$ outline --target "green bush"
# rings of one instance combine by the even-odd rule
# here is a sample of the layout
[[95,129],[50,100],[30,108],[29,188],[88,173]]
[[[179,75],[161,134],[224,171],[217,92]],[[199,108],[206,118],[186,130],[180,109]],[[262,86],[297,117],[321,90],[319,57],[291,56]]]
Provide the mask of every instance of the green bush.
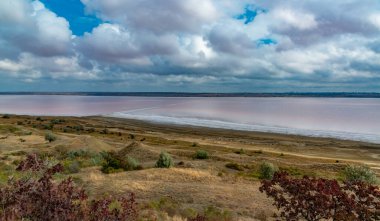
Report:
[[110,173],[123,171],[127,171],[140,169],[142,168],[139,164],[137,160],[129,156],[125,157],[115,152],[104,152],[102,153],[103,161],[102,168],[102,172],[106,173]]
[[55,135],[49,132],[50,133],[46,133],[45,136],[45,140],[50,141],[48,142],[52,142],[56,140],[57,139]]
[[134,170],[138,169],[139,167],[139,162],[135,159],[131,157],[128,156],[123,166],[123,169],[127,171]]
[[265,162],[261,164],[259,170],[259,174],[260,174],[259,178],[264,179],[272,179],[275,172],[278,171],[278,168],[273,165],[272,163]]
[[207,152],[203,150],[198,150],[195,155],[195,158],[198,159],[208,159],[209,157],[208,152]]
[[377,183],[377,178],[375,172],[371,170],[368,166],[362,166],[348,165],[343,171],[346,181],[351,182],[359,181],[368,183],[373,184]]
[[161,152],[160,156],[159,154],[159,159],[157,161],[155,166],[158,168],[169,168],[173,166],[173,162],[172,158],[169,154],[165,152]]

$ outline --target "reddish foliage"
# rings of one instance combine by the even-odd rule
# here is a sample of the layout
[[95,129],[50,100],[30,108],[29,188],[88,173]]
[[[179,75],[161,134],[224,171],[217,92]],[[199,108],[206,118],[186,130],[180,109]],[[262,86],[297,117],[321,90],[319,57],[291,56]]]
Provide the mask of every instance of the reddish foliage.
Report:
[[34,171],[38,171],[46,169],[46,167],[44,164],[43,160],[38,157],[37,154],[29,154],[26,159],[20,162],[19,166],[16,169],[16,170],[21,171],[25,171],[29,170]]
[[[92,201],[89,212],[89,220],[92,221],[126,220],[137,220],[137,204],[135,201],[135,195],[132,193],[129,198],[127,197],[120,197],[116,199],[108,198],[103,199],[95,201]],[[114,208],[110,210],[110,204],[117,202],[118,207]]]
[[[45,170],[41,178],[37,179],[23,179],[15,181],[10,180],[7,186],[0,188],[0,220],[9,221],[17,220],[46,221],[75,221],[79,220],[90,221],[115,221],[136,220],[137,216],[137,205],[133,194],[129,197],[122,197],[115,199],[110,198],[98,200],[88,201],[87,196],[83,190],[75,186],[71,177],[59,183],[53,182],[52,177],[55,173],[64,171],[62,165],[58,164],[55,166]],[[20,170],[38,170],[41,160],[34,157],[28,157],[26,161],[19,166]],[[110,204],[115,202],[120,205],[118,209],[109,210]],[[34,161],[38,165],[32,165]]]
[[302,218],[311,221],[324,219],[343,220],[347,221],[352,220],[380,220],[378,212],[380,209],[380,192],[379,187],[360,182],[354,183],[345,183],[341,185],[335,180],[320,179],[306,177],[299,179],[293,179],[285,172],[280,172],[275,174],[272,180],[263,180],[260,189],[261,192],[265,192],[268,196],[274,199],[274,204],[281,212],[281,216],[289,220],[298,220]]

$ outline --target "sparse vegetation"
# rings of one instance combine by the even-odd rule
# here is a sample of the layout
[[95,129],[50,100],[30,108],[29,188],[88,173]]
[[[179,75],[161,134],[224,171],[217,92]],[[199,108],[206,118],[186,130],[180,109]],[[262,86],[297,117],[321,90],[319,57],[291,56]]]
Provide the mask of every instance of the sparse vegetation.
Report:
[[246,153],[244,149],[242,147],[240,150],[234,151],[234,153],[239,154],[245,154]]
[[245,168],[241,165],[237,163],[235,163],[229,162],[231,163],[227,163],[225,166],[230,169],[241,171],[245,170],[243,169]]
[[77,173],[80,172],[80,163],[77,161],[70,161],[65,165],[64,166],[64,171],[71,174],[73,173]]
[[155,166],[158,168],[169,168],[173,166],[173,160],[171,156],[167,153],[165,152],[161,152],[160,156],[159,154],[159,159],[157,161]]

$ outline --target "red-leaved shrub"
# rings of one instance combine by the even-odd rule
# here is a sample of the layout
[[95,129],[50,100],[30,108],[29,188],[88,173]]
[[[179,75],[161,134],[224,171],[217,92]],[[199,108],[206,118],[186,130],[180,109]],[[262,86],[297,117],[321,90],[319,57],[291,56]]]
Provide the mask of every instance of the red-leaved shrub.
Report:
[[295,220],[304,219],[312,221],[324,219],[340,220],[345,221],[356,220],[361,221],[380,220],[380,192],[379,187],[361,182],[339,184],[336,180],[332,180],[311,178],[305,176],[301,179],[294,179],[288,176],[287,172],[279,172],[274,175],[273,180],[263,180],[260,189],[261,192],[265,192],[268,196],[274,199],[274,204],[280,211],[280,215],[288,220]]
[[46,166],[41,158],[39,158],[37,154],[29,154],[25,160],[21,161],[16,169],[16,170],[21,171],[28,171],[26,170],[35,171],[40,171],[46,169]]
[[[87,196],[83,190],[75,186],[73,180],[69,178],[57,183],[51,178],[55,174],[63,171],[63,167],[60,163],[50,168],[44,170],[41,178],[23,178],[19,180],[9,180],[8,184],[0,189],[0,220],[5,221],[23,220],[38,221],[128,221],[137,219],[137,204],[133,193],[128,197],[121,197],[116,199],[108,198],[89,201]],[[22,171],[30,170],[35,171],[41,170],[43,165],[42,160],[35,155],[29,155],[26,160],[22,162],[18,168]],[[111,204],[119,205],[117,208],[111,208]]]

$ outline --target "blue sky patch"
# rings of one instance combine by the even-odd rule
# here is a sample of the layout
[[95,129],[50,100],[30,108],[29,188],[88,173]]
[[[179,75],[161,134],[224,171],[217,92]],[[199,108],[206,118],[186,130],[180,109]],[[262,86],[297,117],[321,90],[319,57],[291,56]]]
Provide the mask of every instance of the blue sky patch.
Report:
[[273,39],[269,38],[263,38],[258,40],[257,41],[257,46],[272,45],[278,44],[277,43],[277,41]]
[[254,20],[257,16],[258,15],[262,13],[266,13],[267,11],[268,10],[258,7],[257,7],[254,5],[246,5],[244,13],[237,16],[236,15],[236,19],[240,20],[244,20],[244,24],[248,24],[254,21]]
[[101,20],[94,16],[85,14],[85,7],[80,0],[40,0],[45,6],[45,7],[49,9],[58,15],[58,16],[63,17],[70,23],[70,28],[74,35],[81,36],[86,32],[91,32],[94,27],[98,26],[101,22]]

